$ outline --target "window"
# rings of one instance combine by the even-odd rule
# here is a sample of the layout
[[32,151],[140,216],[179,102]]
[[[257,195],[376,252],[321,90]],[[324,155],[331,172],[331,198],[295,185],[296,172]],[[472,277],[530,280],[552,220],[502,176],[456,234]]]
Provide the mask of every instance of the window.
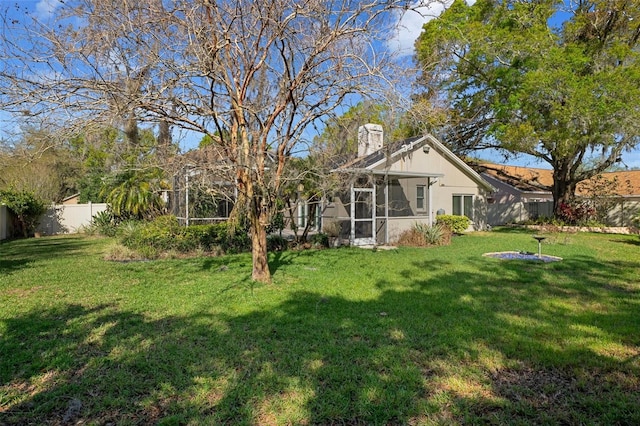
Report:
[[454,215],[462,215],[466,216],[471,219],[473,219],[473,195],[453,195],[453,208],[452,210]]
[[425,194],[426,186],[424,185],[417,185],[416,190],[416,209],[419,210],[425,210]]

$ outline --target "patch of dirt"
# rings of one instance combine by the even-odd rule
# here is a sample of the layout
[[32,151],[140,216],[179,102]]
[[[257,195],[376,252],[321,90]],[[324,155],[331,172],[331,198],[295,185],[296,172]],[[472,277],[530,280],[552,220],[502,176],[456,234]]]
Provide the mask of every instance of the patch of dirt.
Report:
[[6,292],[8,295],[22,297],[30,296],[43,288],[42,286],[36,286],[27,289],[21,288],[8,289]]

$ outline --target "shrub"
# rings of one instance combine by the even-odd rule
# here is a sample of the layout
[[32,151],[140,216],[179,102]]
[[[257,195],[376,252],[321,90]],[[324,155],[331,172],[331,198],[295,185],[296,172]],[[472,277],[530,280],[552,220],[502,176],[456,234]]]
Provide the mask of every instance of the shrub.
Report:
[[427,245],[444,245],[450,243],[451,237],[452,232],[447,226],[437,223],[432,226],[425,224],[417,223],[413,226],[424,236],[425,241]]
[[329,246],[329,236],[326,234],[321,232],[311,235],[310,240],[310,241],[314,246],[324,248],[328,248]]
[[117,229],[117,225],[118,221],[109,209],[101,211],[93,215],[88,231],[90,233],[95,233],[106,236],[112,237],[116,235]]
[[186,253],[201,250],[210,251],[218,248],[227,253],[235,253],[249,250],[251,246],[250,240],[245,230],[235,230],[231,233],[226,222],[209,225],[194,225],[186,227],[181,226],[175,216],[161,216],[151,221],[142,223],[128,232],[124,232],[120,234],[122,244],[129,248],[145,254],[146,258],[157,257],[158,253],[174,251],[180,253]]
[[596,218],[596,213],[595,209],[586,203],[575,202],[570,204],[561,203],[559,207],[559,219],[570,225],[583,225]]
[[285,238],[281,236],[276,234],[272,234],[267,237],[267,250],[271,252],[278,251],[285,251],[288,247],[288,242]]
[[26,237],[34,232],[40,221],[47,209],[47,204],[32,192],[26,191],[0,190],[0,202],[5,204],[7,207],[16,217],[19,230],[22,236]]
[[409,229],[402,232],[397,241],[397,245],[401,246],[414,247],[423,247],[427,245],[426,240],[423,234],[418,230],[414,227]]
[[455,215],[438,215],[437,218],[437,224],[445,226],[452,232],[456,234],[461,234],[465,232],[469,227],[471,222],[469,218],[465,216]]
[[441,224],[430,225],[421,223],[415,223],[412,228],[402,233],[398,241],[398,245],[420,247],[432,245],[446,245],[450,243],[452,233],[449,228]]

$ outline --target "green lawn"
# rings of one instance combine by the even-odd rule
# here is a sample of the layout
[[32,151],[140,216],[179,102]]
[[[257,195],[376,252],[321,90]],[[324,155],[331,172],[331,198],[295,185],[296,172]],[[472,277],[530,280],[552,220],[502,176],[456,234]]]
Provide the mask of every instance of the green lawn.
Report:
[[272,286],[250,282],[251,262],[249,255],[123,263],[103,261],[112,240],[75,236],[20,240],[0,244],[0,424],[258,424],[533,424],[640,424],[640,241],[639,237],[588,234],[548,235],[542,253],[565,258],[556,264],[482,258],[484,252],[515,250],[538,251],[530,232],[504,230],[456,237],[449,247],[379,251],[346,248],[320,251],[290,251],[271,255]]

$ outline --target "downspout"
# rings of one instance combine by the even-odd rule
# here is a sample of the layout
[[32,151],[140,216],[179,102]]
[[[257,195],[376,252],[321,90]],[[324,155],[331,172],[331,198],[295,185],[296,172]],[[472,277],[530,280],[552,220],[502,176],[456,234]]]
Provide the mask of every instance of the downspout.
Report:
[[433,217],[432,198],[432,193],[431,188],[432,184],[431,179],[430,177],[427,177],[427,193],[429,214],[429,218],[428,220],[429,226],[433,226]]

